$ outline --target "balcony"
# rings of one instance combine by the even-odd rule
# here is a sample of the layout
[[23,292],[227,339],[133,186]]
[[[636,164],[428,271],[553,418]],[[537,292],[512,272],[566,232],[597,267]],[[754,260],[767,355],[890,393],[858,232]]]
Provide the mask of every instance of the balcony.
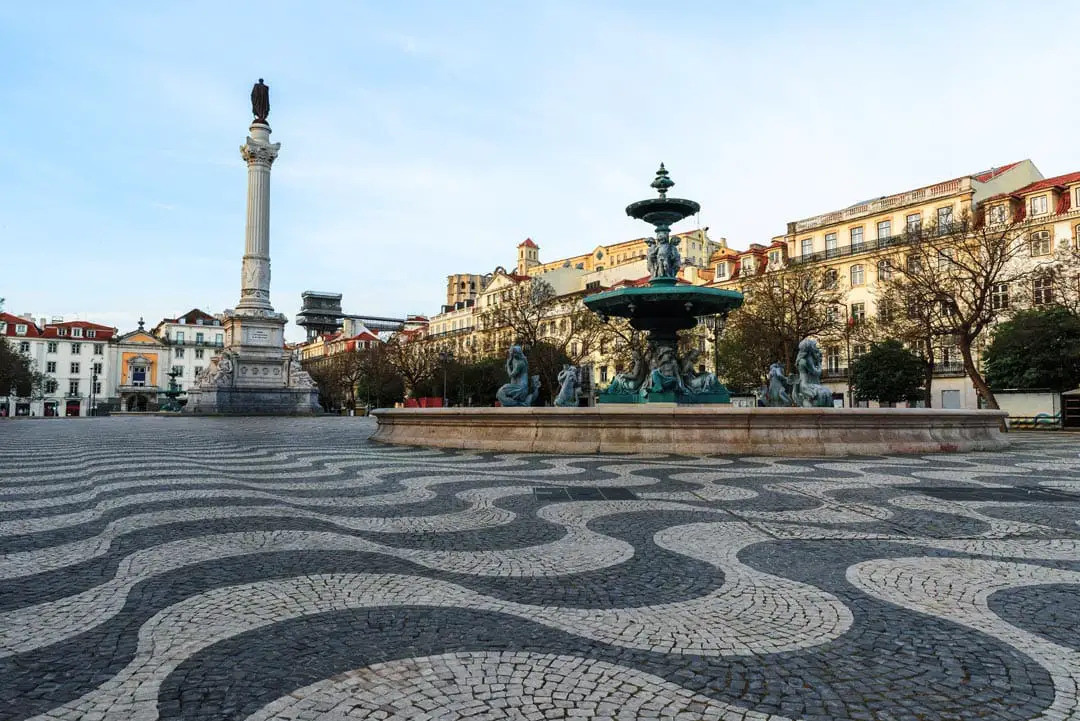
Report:
[[168,339],[166,343],[173,346],[209,347],[224,348],[224,341],[213,341],[209,340],[197,341],[193,339],[186,339],[182,340]]
[[946,197],[971,189],[971,178],[961,178],[906,192],[884,197],[856,205],[840,210],[789,223],[789,232],[802,233],[813,229],[862,217],[917,203],[923,203],[937,198]]
[[909,243],[915,238],[918,234],[902,234],[862,242],[839,247],[806,255],[795,256],[788,258],[788,262],[793,265],[798,265],[864,254]]
[[845,367],[843,368],[827,368],[822,371],[822,380],[833,380],[846,379],[849,374],[849,369]]
[[966,371],[962,362],[941,362],[935,363],[933,372],[934,376],[949,376],[953,377],[966,375]]

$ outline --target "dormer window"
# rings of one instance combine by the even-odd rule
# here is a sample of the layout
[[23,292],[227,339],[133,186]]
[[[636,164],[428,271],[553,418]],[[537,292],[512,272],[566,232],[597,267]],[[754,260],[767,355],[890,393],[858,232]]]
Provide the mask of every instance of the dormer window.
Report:
[[1003,204],[998,204],[990,207],[989,218],[989,222],[992,224],[1002,224],[1006,222],[1006,206]]
[[742,260],[742,267],[746,273],[753,273],[755,270],[755,261],[753,257],[748,257]]
[[6,334],[7,330],[7,322],[1,321],[0,322],[0,335]]
[[88,329],[86,332],[86,337],[91,338],[95,338],[96,336],[96,331],[92,329]]
[[76,328],[72,328],[72,336],[75,337],[82,337],[83,333],[83,329],[79,327],[74,327]]
[[719,262],[716,267],[716,279],[726,279],[728,276],[728,264],[725,262]]
[[61,337],[66,336],[67,332],[65,328],[57,328],[57,335]]
[[15,328],[16,335],[21,336],[25,336],[29,327],[25,324],[17,324]]
[[1048,199],[1047,195],[1042,195],[1037,197],[1031,198],[1030,203],[1030,215],[1040,215],[1048,213]]
[[769,251],[768,257],[769,263],[770,268],[774,269],[774,270],[778,268],[781,262],[781,254],[779,250]]

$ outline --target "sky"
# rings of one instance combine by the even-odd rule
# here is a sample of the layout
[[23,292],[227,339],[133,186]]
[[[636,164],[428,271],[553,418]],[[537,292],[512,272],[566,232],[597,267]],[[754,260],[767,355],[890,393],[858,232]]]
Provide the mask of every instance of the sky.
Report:
[[[238,302],[248,180],[239,151],[250,122],[250,88],[262,76],[270,87],[272,140],[282,145],[271,180],[272,303],[292,320],[305,290],[340,292],[347,313],[392,316],[436,313],[444,301],[446,275],[514,266],[517,244],[531,236],[545,262],[647,234],[648,226],[625,216],[625,205],[655,194],[648,186],[662,160],[677,184],[671,194],[701,202],[703,212],[674,229],[702,226],[737,250],[784,233],[786,222],[1027,158],[1047,177],[1080,169],[1077,133],[1080,2],[879,2],[772,1],[767,2],[596,0],[473,1],[145,2],[0,2],[0,292],[8,312],[91,320],[131,331],[142,316],[149,325],[196,307],[216,314]],[[290,321],[287,339],[303,337]]]

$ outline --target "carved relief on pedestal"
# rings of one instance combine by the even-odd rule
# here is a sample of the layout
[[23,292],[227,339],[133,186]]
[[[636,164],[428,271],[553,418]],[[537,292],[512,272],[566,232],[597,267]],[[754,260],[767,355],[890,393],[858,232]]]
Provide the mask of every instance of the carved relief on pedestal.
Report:
[[280,143],[268,144],[258,142],[248,136],[244,145],[240,147],[241,154],[244,160],[250,165],[256,164],[270,167],[278,155],[280,147]]
[[270,282],[270,271],[269,262],[259,259],[245,259],[243,266],[242,288],[245,290],[265,290],[269,288]]

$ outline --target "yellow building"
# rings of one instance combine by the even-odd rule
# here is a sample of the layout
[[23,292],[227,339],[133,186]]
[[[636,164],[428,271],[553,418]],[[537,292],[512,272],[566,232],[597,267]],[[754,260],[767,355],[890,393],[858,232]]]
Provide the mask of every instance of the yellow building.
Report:
[[[946,224],[986,212],[1000,213],[992,208],[996,205],[1008,206],[1010,219],[1034,196],[1047,198],[1036,202],[1040,210],[1045,202],[1051,210],[1072,187],[1071,175],[1046,181],[1030,159],[898,193],[862,201],[846,208],[787,223],[787,233],[775,237],[770,247],[757,246],[756,258],[728,251],[715,254],[710,263],[716,278],[713,285],[737,287],[749,261],[757,274],[770,268],[811,264],[835,278],[846,297],[843,306],[834,309],[839,320],[854,323],[877,315],[876,290],[880,278],[892,271],[888,258],[895,254],[897,246],[928,225]],[[945,344],[937,349],[934,394],[939,407],[978,408],[977,396],[964,371],[958,351]],[[847,403],[847,370],[852,359],[864,351],[865,345],[848,340],[824,342],[825,382]],[[1075,230],[1067,230],[1069,222],[1059,222],[1054,234],[1075,237]],[[1049,181],[1056,181],[1055,190],[1044,187]]]

